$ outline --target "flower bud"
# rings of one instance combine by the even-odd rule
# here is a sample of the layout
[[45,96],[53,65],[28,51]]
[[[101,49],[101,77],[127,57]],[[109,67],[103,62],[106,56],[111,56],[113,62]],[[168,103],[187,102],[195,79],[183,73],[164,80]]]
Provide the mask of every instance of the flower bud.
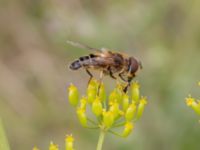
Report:
[[32,150],[39,150],[35,145]]
[[116,102],[121,103],[122,99],[122,94],[119,89],[116,88],[110,93],[109,98],[109,103],[111,103]]
[[97,117],[101,115],[102,114],[102,110],[103,110],[102,104],[99,98],[100,97],[97,97],[92,104],[92,111]]
[[122,102],[123,97],[123,93],[124,93],[121,85],[118,85],[116,89],[116,94],[117,102],[120,103]]
[[73,143],[74,143],[74,139],[72,135],[67,135],[65,139],[66,149],[67,150],[74,150]]
[[101,83],[101,86],[99,90],[100,90],[99,93],[100,100],[103,102],[106,100],[106,96],[105,87],[103,83]]
[[82,97],[80,101],[80,108],[84,109],[85,111],[86,107],[87,101],[86,97]]
[[125,113],[123,112],[125,111],[119,110],[119,114],[120,116],[124,116]]
[[122,105],[123,111],[126,111],[129,105],[129,96],[126,94],[123,95]]
[[79,93],[77,88],[72,84],[71,84],[68,89],[68,96],[70,104],[74,106],[77,106],[79,99]]
[[139,100],[140,94],[140,90],[139,89],[140,87],[138,83],[137,82],[133,82],[131,86],[131,90],[132,100],[136,102],[136,104]]
[[99,84],[99,82],[97,80],[93,79],[89,82],[87,89],[87,91],[93,90],[97,90],[95,91],[97,92]]
[[127,137],[132,131],[134,127],[132,123],[131,122],[127,122],[124,127],[124,129],[122,135],[123,137]]
[[130,104],[126,111],[125,116],[126,121],[132,121],[135,115],[136,110],[136,106],[134,101],[132,104]]
[[49,150],[59,150],[58,147],[59,146],[52,143],[54,142],[51,142],[49,148]]
[[145,97],[142,97],[139,103],[138,108],[136,119],[138,119],[136,120],[140,119],[141,115],[142,116],[145,106],[147,103],[147,101]]
[[82,126],[85,127],[87,126],[87,117],[84,109],[81,108],[77,108],[77,115]]
[[190,106],[199,116],[200,114],[200,103],[197,103],[194,98],[193,99],[190,95],[187,99],[186,97],[186,102],[188,106]]
[[109,104],[110,104],[116,101],[116,96],[114,91],[112,91],[109,96]]
[[89,84],[87,89],[87,93],[88,103],[92,104],[91,103],[93,102],[97,95],[98,85],[99,85],[97,81],[94,79],[92,79]]
[[105,126],[105,127],[109,128],[113,125],[114,121],[114,116],[112,112],[108,111],[106,112],[104,112],[103,115],[103,123]]
[[96,91],[90,90],[87,95],[88,103],[91,104],[95,99],[97,95]]
[[113,113],[115,119],[116,118],[117,118],[119,114],[119,104],[117,102],[115,102],[112,104],[111,105],[109,109],[109,111]]

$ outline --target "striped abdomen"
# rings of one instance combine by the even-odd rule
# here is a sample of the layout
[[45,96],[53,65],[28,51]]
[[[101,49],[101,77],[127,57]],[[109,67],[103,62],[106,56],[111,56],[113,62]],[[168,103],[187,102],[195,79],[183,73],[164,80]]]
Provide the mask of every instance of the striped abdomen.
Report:
[[85,56],[81,57],[77,60],[71,63],[70,68],[70,69],[75,70],[76,70],[82,67],[88,67],[92,65],[93,62],[94,64],[94,59],[98,56],[91,54],[89,56]]

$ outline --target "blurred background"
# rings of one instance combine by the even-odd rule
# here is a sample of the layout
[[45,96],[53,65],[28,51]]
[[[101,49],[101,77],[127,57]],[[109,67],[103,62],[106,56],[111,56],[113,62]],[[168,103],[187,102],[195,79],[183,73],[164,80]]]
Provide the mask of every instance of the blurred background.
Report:
[[[82,128],[77,120],[75,110],[69,106],[67,99],[66,88],[70,83],[74,83],[83,92],[87,85],[88,75],[82,70],[75,72],[68,69],[69,63],[78,57],[83,55],[87,55],[90,51],[75,48],[66,44],[66,40],[78,41],[97,48],[105,47],[129,54],[141,60],[144,68],[138,74],[136,80],[140,81],[142,94],[147,96],[149,100],[144,115],[136,125],[134,133],[126,139],[124,139],[108,134],[103,149],[122,150],[195,150],[199,149],[200,127],[196,114],[189,108],[185,105],[185,97],[191,94],[195,97],[200,97],[200,88],[196,85],[200,78],[200,0],[169,0],[165,1],[155,0],[125,0],[121,1],[111,0],[22,0],[15,1],[7,0],[1,0],[0,5],[0,116],[3,120],[10,145],[12,150],[30,150],[35,144],[42,149],[47,149],[50,140],[52,140],[63,148],[65,135],[72,133],[75,138],[76,150],[95,150],[99,132]],[[110,91],[116,82],[109,78],[105,78],[107,85],[107,91]]]

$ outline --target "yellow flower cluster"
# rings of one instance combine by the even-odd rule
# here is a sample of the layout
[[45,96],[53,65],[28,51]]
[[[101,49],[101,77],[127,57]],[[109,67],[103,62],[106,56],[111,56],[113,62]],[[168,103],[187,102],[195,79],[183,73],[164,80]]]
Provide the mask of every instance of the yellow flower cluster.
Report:
[[[74,139],[72,135],[67,135],[65,139],[65,142],[66,146],[65,150],[75,150],[73,146]],[[49,149],[50,150],[59,150],[58,145],[57,145],[52,142],[50,142]],[[33,150],[40,150],[36,147],[34,147]]]
[[[115,134],[123,137],[127,137],[130,134],[134,127],[134,123],[142,116],[145,106],[147,102],[146,98],[140,96],[140,85],[136,82],[132,82],[130,89],[130,94],[123,92],[123,88],[121,85],[117,85],[111,93],[107,95],[105,91],[104,83],[101,83],[94,79],[92,79],[89,84],[86,90],[86,95],[79,99],[79,92],[76,86],[71,84],[68,89],[68,95],[69,103],[76,108],[78,118],[81,125],[88,128],[95,128],[100,129],[104,131],[110,131],[111,133],[115,133],[110,129],[117,127],[123,127],[123,131],[119,134],[117,133]],[[94,115],[89,117],[88,112],[90,109]],[[95,120],[89,118],[91,117],[96,118]]]
[[[200,115],[200,100],[194,99],[196,98],[191,97],[191,95],[189,95],[186,99],[186,104],[190,107],[199,115]],[[200,82],[198,82],[199,87],[200,86]]]

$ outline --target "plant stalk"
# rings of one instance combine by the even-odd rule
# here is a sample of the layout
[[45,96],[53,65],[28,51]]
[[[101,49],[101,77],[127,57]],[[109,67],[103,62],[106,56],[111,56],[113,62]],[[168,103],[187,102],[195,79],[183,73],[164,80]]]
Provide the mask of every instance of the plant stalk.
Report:
[[104,130],[101,130],[98,141],[97,148],[96,150],[102,150],[103,142],[104,142],[105,132]]

